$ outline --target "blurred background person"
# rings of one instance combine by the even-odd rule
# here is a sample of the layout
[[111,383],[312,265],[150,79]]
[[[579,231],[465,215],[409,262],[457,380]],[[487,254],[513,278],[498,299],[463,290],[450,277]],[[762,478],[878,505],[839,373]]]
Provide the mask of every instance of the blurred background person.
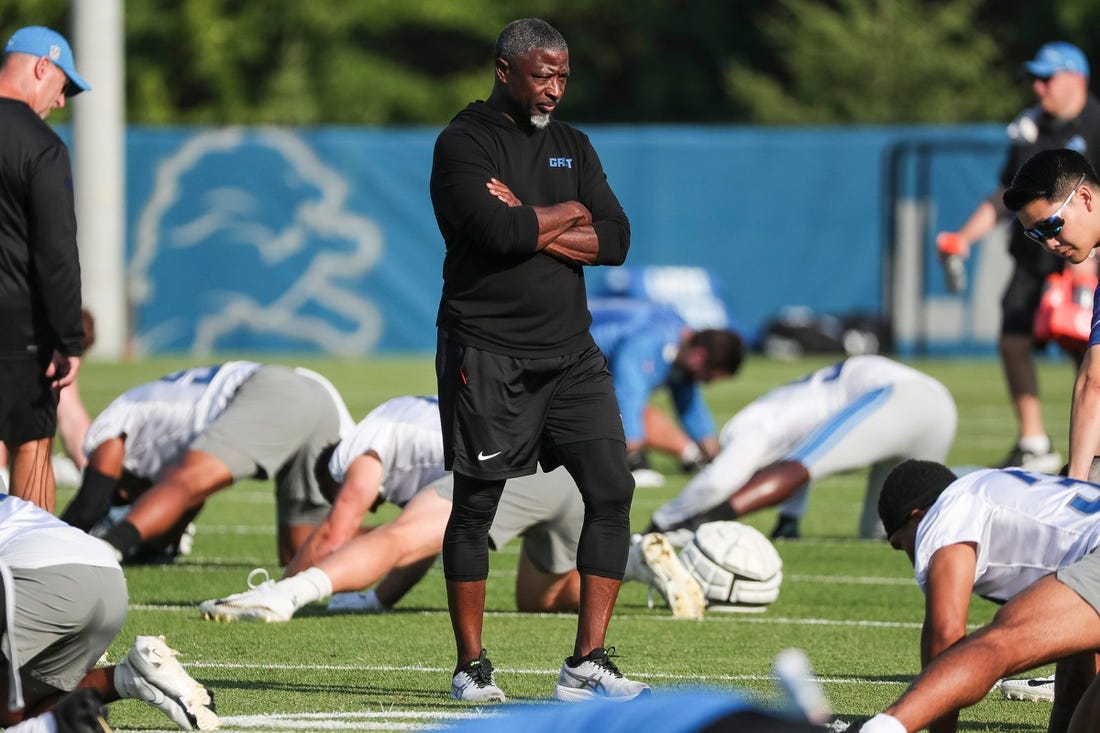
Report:
[[[705,465],[719,453],[719,445],[715,421],[705,401],[701,386],[714,380],[732,376],[739,370],[744,356],[744,347],[737,333],[720,329],[693,330],[671,306],[632,298],[601,298],[590,301],[592,336],[606,357],[613,378],[627,441],[628,461],[638,486],[661,486],[664,482],[663,476],[650,469],[647,453],[650,449],[672,455],[684,470],[694,471]],[[667,388],[676,416],[676,421],[649,403],[654,391]]]
[[[1095,167],[1100,159],[1100,103],[1088,89],[1090,66],[1082,50],[1067,42],[1054,42],[1043,45],[1032,60],[1024,64],[1038,103],[1020,113],[1008,126],[1010,141],[997,189],[980,202],[958,231],[941,233],[938,238],[941,254],[948,250],[966,259],[973,244],[987,235],[1008,212],[1001,199],[1020,166],[1038,151],[1056,148],[1071,148],[1085,155]],[[1014,269],[1001,301],[1002,318],[998,349],[1018,426],[1018,441],[997,466],[1018,466],[1049,473],[1058,472],[1063,457],[1053,449],[1043,420],[1036,367],[1033,355],[1036,344],[1033,338],[1035,319],[1047,276],[1062,270],[1065,261],[1043,250],[1024,235],[1021,225],[1012,221],[1009,249]],[[1073,267],[1074,276],[1086,280],[1096,276],[1096,263],[1091,260]],[[1084,352],[1071,354],[1079,365]]]

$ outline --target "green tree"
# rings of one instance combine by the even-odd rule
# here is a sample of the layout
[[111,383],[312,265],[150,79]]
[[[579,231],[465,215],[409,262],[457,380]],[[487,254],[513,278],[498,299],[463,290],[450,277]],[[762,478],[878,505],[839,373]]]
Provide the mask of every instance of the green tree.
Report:
[[[1100,38],[1090,31],[1100,23],[1100,5],[1094,0],[824,0],[636,0],[626,3],[586,0],[130,0],[124,4],[127,120],[135,124],[442,125],[465,103],[490,93],[492,40],[507,20],[528,15],[542,16],[561,29],[570,43],[573,74],[562,116],[582,123],[733,123],[820,124],[1003,121],[1032,98],[1019,67],[1044,42],[1061,38],[1079,44],[1100,67]],[[69,0],[0,0],[0,34],[28,24],[48,25],[72,37]],[[67,109],[50,120],[66,121]]]
[[783,0],[760,23],[776,57],[783,59],[783,70],[779,75],[766,74],[737,61],[730,66],[727,77],[729,93],[748,110],[750,122],[786,124],[947,122],[1001,120],[1011,116],[1027,99],[1027,88],[1014,82],[1014,69],[1003,61],[996,40],[977,25],[980,0],[839,0],[834,4],[810,0]]

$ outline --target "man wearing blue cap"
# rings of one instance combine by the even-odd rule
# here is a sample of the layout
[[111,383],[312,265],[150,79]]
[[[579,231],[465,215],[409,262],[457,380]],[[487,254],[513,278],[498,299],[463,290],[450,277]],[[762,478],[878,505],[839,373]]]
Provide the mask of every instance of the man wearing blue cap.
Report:
[[[1033,60],[1023,65],[1039,103],[1021,112],[1007,127],[1010,144],[996,191],[983,199],[959,230],[940,234],[956,241],[962,257],[968,256],[970,246],[986,236],[1008,212],[1002,203],[1002,195],[1023,163],[1036,153],[1047,149],[1071,148],[1085,155],[1095,167],[1100,165],[1100,103],[1089,91],[1089,63],[1077,46],[1064,42],[1052,42],[1041,47]],[[1043,422],[1035,364],[1032,356],[1034,323],[1046,277],[1063,269],[1064,260],[1048,253],[1025,236],[1018,222],[1012,221],[1009,250],[1015,266],[1001,302],[1002,316],[999,351],[1019,428],[1018,442],[998,466],[1018,466],[1048,473],[1058,472],[1063,458],[1053,450]],[[1091,259],[1066,271],[1082,284],[1096,273],[1096,264]],[[1072,354],[1079,364],[1083,351]]]
[[57,423],[56,408],[60,390],[73,382],[79,369],[82,344],[81,288],[71,167],[67,147],[44,121],[53,110],[63,107],[68,97],[91,88],[75,69],[72,51],[64,36],[48,28],[33,26],[17,30],[6,43],[0,63],[0,323],[5,324],[0,331],[0,436],[10,452],[10,493],[53,511],[55,488],[50,459]]

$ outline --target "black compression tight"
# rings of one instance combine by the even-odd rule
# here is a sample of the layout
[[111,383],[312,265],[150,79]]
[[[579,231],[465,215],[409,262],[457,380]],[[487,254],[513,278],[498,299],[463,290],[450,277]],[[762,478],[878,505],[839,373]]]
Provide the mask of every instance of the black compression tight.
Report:
[[488,575],[488,536],[506,480],[485,480],[468,477],[454,472],[453,504],[444,537],[442,554],[445,579],[454,582],[473,582],[484,580]]
[[[608,439],[567,444],[557,449],[557,456],[579,486],[585,506],[585,517],[577,552],[577,567],[581,573],[621,580],[625,569],[630,537],[629,516],[634,487],[633,478],[628,468],[623,443]],[[505,484],[505,480],[482,480],[454,473],[453,503],[443,542],[443,566],[446,579],[453,582],[473,582],[483,580],[488,576],[488,536]]]
[[569,444],[558,447],[558,457],[577,483],[585,504],[585,519],[578,547],[577,566],[580,573],[622,580],[626,565],[630,538],[630,510],[634,488],[634,481],[627,464],[624,444],[616,440],[602,439]]

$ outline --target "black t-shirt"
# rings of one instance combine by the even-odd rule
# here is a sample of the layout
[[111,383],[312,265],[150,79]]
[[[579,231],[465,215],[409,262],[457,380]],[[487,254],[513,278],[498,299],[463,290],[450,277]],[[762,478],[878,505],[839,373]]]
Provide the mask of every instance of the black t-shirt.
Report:
[[24,102],[0,97],[0,324],[0,358],[25,358],[45,350],[57,350],[66,355],[80,355],[83,335],[81,312],[81,283],[71,169],[67,148],[54,131]]
[[[625,260],[630,238],[629,221],[608,183],[597,154],[584,134],[569,125],[553,120],[546,129],[523,129],[483,102],[474,102],[457,114],[435,143],[430,189],[436,219],[446,245],[442,295],[436,324],[454,341],[496,353],[526,357],[543,357],[574,352],[592,345],[583,268],[537,251],[538,223],[532,207],[578,200],[591,211],[599,243],[598,264],[620,264]],[[490,194],[485,185],[493,177],[507,185],[523,205],[511,208]]]
[[[1086,105],[1079,116],[1072,120],[1061,120],[1046,113],[1038,106],[1025,110],[1008,127],[1011,142],[1000,176],[1000,182],[1005,188],[1009,187],[1016,172],[1033,155],[1044,150],[1063,148],[1070,148],[1086,156],[1094,168],[1100,169],[1100,101],[1090,94]],[[1025,235],[1015,218],[1012,223],[1009,251],[1018,266],[1042,275],[1060,271],[1064,265],[1064,259],[1050,253]]]

